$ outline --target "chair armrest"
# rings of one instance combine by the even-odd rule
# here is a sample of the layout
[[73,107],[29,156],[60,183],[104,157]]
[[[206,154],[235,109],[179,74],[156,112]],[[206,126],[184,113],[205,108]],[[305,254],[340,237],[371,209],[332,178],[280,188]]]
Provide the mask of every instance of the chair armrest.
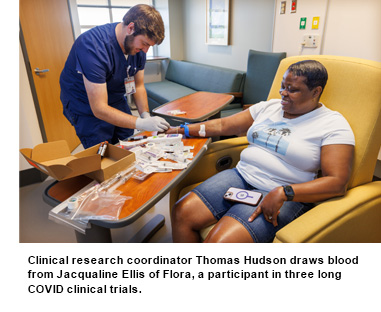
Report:
[[381,228],[380,224],[381,216],[381,181],[364,184],[348,191],[345,196],[331,199],[321,203],[311,210],[301,216],[277,232],[274,242],[279,243],[310,243],[317,242],[326,243],[330,242],[341,243],[360,243],[381,242]]

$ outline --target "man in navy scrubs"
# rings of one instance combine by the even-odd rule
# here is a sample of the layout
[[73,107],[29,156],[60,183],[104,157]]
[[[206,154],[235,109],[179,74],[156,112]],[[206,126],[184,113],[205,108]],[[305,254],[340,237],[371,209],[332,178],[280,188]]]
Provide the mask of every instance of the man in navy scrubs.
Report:
[[[162,42],[164,38],[164,25],[159,12],[153,7],[146,5],[137,5],[129,9],[124,17],[122,23],[113,23],[92,28],[79,36],[73,45],[60,77],[61,93],[61,101],[63,105],[63,112],[66,117],[75,128],[77,135],[85,149],[104,141],[114,144],[120,139],[124,139],[132,135],[135,129],[151,131],[166,131],[170,126],[162,117],[150,117],[146,90],[144,86],[144,69],[148,48]],[[126,100],[125,93],[133,95],[140,117],[132,116]]]

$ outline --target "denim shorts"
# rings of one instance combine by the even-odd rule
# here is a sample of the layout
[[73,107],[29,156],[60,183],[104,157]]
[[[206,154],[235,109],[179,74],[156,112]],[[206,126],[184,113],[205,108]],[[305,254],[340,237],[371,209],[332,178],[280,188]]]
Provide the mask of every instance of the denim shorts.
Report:
[[256,207],[246,204],[230,202],[224,199],[224,195],[230,187],[234,187],[249,190],[255,190],[261,192],[264,198],[268,192],[259,190],[253,187],[246,182],[236,168],[222,171],[207,180],[192,190],[204,203],[209,209],[218,221],[224,216],[229,216],[235,219],[245,227],[252,237],[254,242],[261,243],[272,242],[277,231],[316,205],[312,203],[304,203],[289,201],[284,202],[280,210],[280,214],[277,216],[278,226],[274,227],[271,223],[265,220],[262,213],[252,222],[246,221],[256,209]]

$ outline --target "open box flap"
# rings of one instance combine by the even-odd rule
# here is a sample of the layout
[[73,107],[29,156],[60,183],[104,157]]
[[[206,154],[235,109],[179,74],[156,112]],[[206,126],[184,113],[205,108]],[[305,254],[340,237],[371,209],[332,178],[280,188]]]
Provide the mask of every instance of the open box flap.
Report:
[[50,142],[37,145],[33,148],[30,158],[39,163],[43,163],[42,162],[51,160],[70,156],[71,154],[69,147],[66,141],[64,140],[59,140],[61,141]]
[[35,161],[31,159],[32,149],[28,148],[23,148],[25,149],[20,149],[21,154],[22,154],[29,164],[47,174],[50,175],[49,171],[42,165]]
[[32,149],[30,148],[22,148],[24,149],[20,149],[21,154],[25,157],[25,158],[30,160],[31,159]]
[[20,149],[21,154],[25,157],[29,164],[58,180],[63,180],[72,177],[88,173],[89,172],[99,170],[101,167],[101,155],[85,153],[79,157],[77,155],[71,155],[68,145],[65,141],[57,141],[55,142],[51,142],[38,145],[32,149],[28,148]]

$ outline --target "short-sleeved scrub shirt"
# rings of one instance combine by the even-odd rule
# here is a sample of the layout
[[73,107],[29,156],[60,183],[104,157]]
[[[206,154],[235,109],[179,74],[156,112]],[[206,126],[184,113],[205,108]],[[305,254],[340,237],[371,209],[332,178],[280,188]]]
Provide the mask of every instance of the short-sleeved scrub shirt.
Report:
[[85,148],[89,147],[104,141],[108,141],[113,144],[117,143],[119,139],[124,139],[133,134],[134,129],[121,128],[110,124],[95,117],[91,109],[83,81],[83,74],[91,83],[107,83],[108,105],[129,114],[131,114],[125,95],[124,79],[127,77],[127,68],[129,68],[129,77],[134,76],[139,70],[143,70],[146,62],[146,54],[142,51],[132,56],[126,58],[116,38],[115,29],[118,23],[113,23],[92,28],[79,36],[73,45],[60,77],[61,93],[61,99],[64,114],[75,128],[77,134]]

